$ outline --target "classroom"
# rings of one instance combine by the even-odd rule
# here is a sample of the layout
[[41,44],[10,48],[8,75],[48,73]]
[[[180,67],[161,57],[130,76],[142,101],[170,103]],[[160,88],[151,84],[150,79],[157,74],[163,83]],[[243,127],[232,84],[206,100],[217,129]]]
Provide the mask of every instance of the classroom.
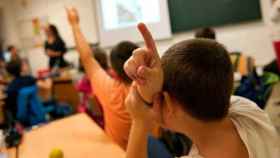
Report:
[[110,0],[0,0],[0,158],[154,158],[280,158],[280,0]]

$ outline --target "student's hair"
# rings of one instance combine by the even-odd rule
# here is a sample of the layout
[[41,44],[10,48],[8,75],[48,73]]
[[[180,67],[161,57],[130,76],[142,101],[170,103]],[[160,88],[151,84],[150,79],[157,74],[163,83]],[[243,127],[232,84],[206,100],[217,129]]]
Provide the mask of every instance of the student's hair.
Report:
[[12,51],[13,48],[14,50],[15,46],[14,45],[10,45],[7,47],[7,51],[10,52]]
[[197,30],[195,34],[195,37],[198,38],[204,38],[216,40],[216,34],[214,29],[212,28],[204,28]]
[[[92,48],[93,52],[93,56],[100,65],[104,70],[108,70],[109,67],[108,64],[106,52],[105,50],[99,47],[94,47]],[[85,71],[83,65],[82,65],[80,60],[79,67],[79,71],[83,72]]]
[[22,61],[18,60],[12,60],[14,61],[10,61],[6,66],[6,69],[9,74],[15,77],[19,77],[21,74]]
[[181,42],[176,44],[166,51],[165,55],[162,58],[162,62],[164,73],[164,78],[165,80],[163,89],[169,93],[182,107],[188,114],[197,119],[204,121],[213,121],[222,119],[227,115],[230,103],[230,99],[233,87],[233,74],[232,65],[227,50],[220,44],[213,40],[203,39],[194,39]]
[[52,24],[49,24],[48,27],[49,29],[52,33],[56,40],[58,40],[62,41],[61,35],[60,34],[56,26]]
[[128,41],[123,41],[116,45],[111,51],[110,55],[110,59],[112,67],[117,74],[122,80],[124,83],[129,84],[133,81],[128,77],[124,71],[123,67],[125,62],[129,59],[135,49],[139,48],[140,47],[136,44],[132,42]]
[[108,62],[106,52],[105,50],[99,47],[94,47],[93,50],[94,54],[93,52],[94,57],[98,62],[103,69],[106,70],[108,69]]

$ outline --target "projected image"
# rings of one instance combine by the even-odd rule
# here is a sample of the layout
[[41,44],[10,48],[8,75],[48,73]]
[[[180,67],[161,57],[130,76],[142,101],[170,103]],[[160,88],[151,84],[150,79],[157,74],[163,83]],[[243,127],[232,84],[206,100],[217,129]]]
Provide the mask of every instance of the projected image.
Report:
[[159,0],[148,0],[150,1],[144,0],[101,0],[102,10],[103,21],[103,25],[106,30],[111,30],[116,29],[123,28],[136,25],[139,22],[151,23],[155,23],[160,21]]
[[142,19],[142,16],[141,7],[139,3],[139,1],[135,1],[131,0],[127,1],[128,0],[116,0],[117,4],[117,6],[116,4],[117,9],[118,25],[128,25],[132,23],[134,23],[138,21],[138,19]]

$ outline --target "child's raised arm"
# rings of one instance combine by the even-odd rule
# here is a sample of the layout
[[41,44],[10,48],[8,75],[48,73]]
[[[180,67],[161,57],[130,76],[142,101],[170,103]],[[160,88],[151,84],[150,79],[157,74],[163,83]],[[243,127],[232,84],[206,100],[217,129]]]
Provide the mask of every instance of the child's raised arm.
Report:
[[[157,51],[155,42],[145,24],[139,24],[138,28],[142,35],[144,39],[146,46],[145,48],[140,48],[134,51],[131,57],[126,63],[124,67],[126,73],[133,79],[133,83],[127,98],[126,101],[126,106],[133,120],[133,122],[130,133],[129,141],[127,149],[127,158],[147,158],[147,146],[148,134],[155,120],[158,120],[157,116],[159,116],[159,104],[155,103],[155,96],[161,92],[163,83],[163,70],[162,70],[160,58]],[[147,105],[153,105],[151,107]]]
[[72,31],[74,35],[76,46],[77,51],[78,51],[83,65],[85,69],[88,76],[93,76],[97,70],[102,70],[101,66],[98,63],[92,56],[92,50],[89,45],[80,28],[79,17],[78,13],[76,9],[72,7],[71,7],[66,8],[66,9],[68,17],[68,20],[72,28]]
[[156,45],[151,33],[150,32],[145,24],[141,23],[138,26],[138,30],[139,30],[145,42],[146,47],[142,48],[139,48],[133,52],[133,54],[125,64],[124,69],[128,76],[133,80],[137,82],[137,89],[140,94],[140,95],[147,103],[152,104],[154,96],[160,92],[161,92],[163,83],[163,70],[162,70],[160,57],[157,50]]

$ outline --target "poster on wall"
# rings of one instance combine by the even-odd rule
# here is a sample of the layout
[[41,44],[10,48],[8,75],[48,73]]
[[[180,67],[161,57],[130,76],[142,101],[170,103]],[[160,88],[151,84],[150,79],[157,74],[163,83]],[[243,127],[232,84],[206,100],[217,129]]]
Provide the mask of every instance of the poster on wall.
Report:
[[19,29],[19,33],[20,39],[22,42],[22,44],[25,49],[42,47],[44,43],[45,36],[44,29],[47,26],[48,22],[48,18],[47,16],[45,17],[35,17],[31,19],[22,20],[18,22]]
[[47,28],[48,22],[48,18],[46,17],[42,17],[40,18],[36,18],[32,19],[33,41],[33,46],[36,47],[43,47],[44,45],[44,41],[45,37],[44,34],[46,33],[44,33],[46,26]]

